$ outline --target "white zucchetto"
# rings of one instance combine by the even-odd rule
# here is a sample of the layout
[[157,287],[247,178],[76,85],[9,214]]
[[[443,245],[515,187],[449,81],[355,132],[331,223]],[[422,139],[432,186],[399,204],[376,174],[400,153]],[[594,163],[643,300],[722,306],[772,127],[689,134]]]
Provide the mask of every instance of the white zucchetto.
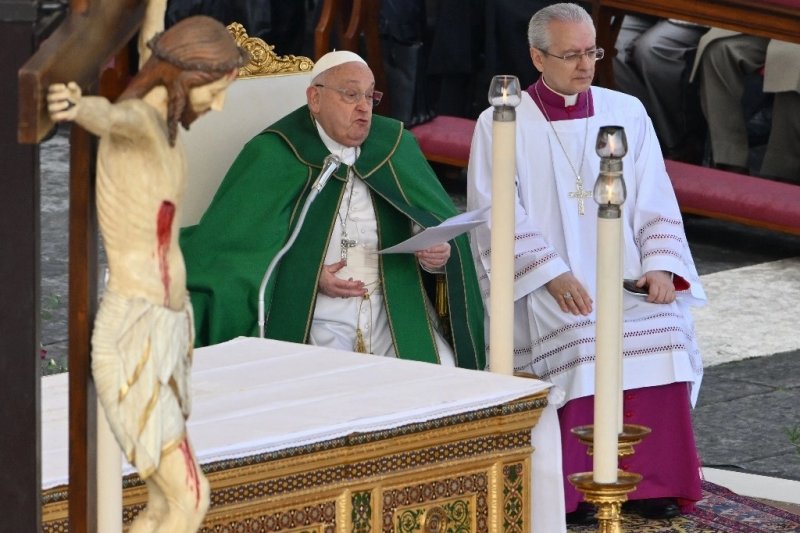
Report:
[[367,65],[366,61],[360,56],[354,52],[342,50],[343,51],[332,51],[322,56],[314,65],[312,72],[312,81],[322,73],[332,68],[348,62],[358,62]]

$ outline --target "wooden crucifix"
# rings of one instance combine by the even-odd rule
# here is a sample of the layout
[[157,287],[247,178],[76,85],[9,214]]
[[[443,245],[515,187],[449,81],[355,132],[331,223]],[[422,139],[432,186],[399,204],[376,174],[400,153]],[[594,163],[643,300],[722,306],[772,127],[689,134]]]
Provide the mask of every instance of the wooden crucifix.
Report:
[[[73,125],[70,144],[69,302],[69,522],[71,531],[97,532],[96,502],[97,498],[94,448],[96,429],[96,400],[90,374],[90,342],[97,297],[97,230],[94,201],[94,144],[89,133]],[[74,80],[86,89],[98,86],[105,65],[115,56],[124,57],[127,46],[141,25],[144,15],[146,2],[142,0],[70,0],[70,14],[19,71],[18,138],[20,143],[37,144],[54,127],[47,114],[45,97],[50,83]],[[126,65],[117,62],[115,73],[104,78],[113,83],[100,83],[100,92],[113,99],[125,81],[112,82],[115,76],[124,78]]]

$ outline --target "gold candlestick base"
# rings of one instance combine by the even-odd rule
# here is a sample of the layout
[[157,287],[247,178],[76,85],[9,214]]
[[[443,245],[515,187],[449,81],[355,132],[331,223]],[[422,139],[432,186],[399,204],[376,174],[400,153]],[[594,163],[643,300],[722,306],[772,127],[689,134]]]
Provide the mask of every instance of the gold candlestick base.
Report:
[[[650,434],[652,430],[646,426],[631,424],[623,424],[623,432],[619,434],[618,443],[618,455],[622,457],[634,454],[634,446],[640,443],[644,437]],[[577,437],[580,442],[587,445],[587,455],[593,455],[593,425],[577,426],[571,430],[571,433]]]
[[598,521],[598,533],[622,533],[621,520],[621,506],[628,498],[627,494],[633,491],[642,478],[640,474],[619,471],[617,481],[613,483],[594,483],[592,472],[585,472],[568,476],[570,483],[574,485],[577,490],[584,494],[584,500],[595,505],[597,510],[595,515]]

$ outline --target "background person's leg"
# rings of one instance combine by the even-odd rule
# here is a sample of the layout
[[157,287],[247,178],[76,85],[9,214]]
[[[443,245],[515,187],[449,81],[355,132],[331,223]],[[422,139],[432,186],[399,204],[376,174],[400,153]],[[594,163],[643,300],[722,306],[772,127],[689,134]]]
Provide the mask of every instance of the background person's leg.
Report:
[[760,172],[762,176],[789,182],[800,185],[800,93],[790,91],[775,94],[773,103],[772,122],[768,144]]
[[[639,70],[634,63],[635,50],[642,35],[656,24],[658,19],[654,17],[650,17],[634,15],[625,15],[615,45],[617,53],[613,60],[614,66],[614,78],[617,89],[621,91],[634,96],[644,101],[646,97],[646,89]],[[607,57],[600,61],[608,61]]]
[[745,116],[742,101],[746,76],[756,71],[764,65],[766,50],[768,39],[746,35],[737,35],[716,40],[710,43],[703,54],[700,65],[701,78],[700,85],[701,104],[708,126],[713,160],[716,165],[746,172],[748,161],[748,141]]
[[[688,78],[700,38],[707,32],[707,27],[677,23],[663,19],[643,33],[637,43],[631,60],[643,83],[645,91],[643,103],[652,120],[663,150],[668,157],[673,157],[688,142],[698,143],[705,133],[705,124],[699,119],[699,99],[696,88],[689,84]],[[698,151],[694,158],[698,162],[702,154]]]

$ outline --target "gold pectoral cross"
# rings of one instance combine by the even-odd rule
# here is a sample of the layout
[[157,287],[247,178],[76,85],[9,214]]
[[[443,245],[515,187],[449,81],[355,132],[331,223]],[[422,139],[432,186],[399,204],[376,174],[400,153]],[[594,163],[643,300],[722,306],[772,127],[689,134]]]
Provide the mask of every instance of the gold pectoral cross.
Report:
[[580,215],[585,215],[585,204],[584,199],[592,196],[592,192],[584,189],[583,190],[582,181],[578,180],[576,184],[576,191],[568,193],[568,197],[577,199],[578,203],[578,210]]
[[356,247],[357,241],[353,239],[348,239],[346,234],[342,236],[340,243],[340,254],[341,260],[346,261],[348,256],[348,248]]

